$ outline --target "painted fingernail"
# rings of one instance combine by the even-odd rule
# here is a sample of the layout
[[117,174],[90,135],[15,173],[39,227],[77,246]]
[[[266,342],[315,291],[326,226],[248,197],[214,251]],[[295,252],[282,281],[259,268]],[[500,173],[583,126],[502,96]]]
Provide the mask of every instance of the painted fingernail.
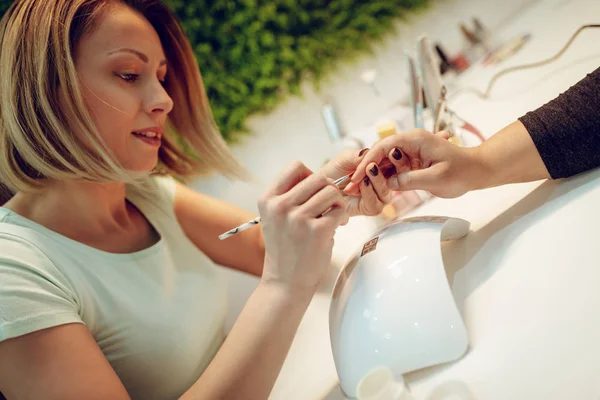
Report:
[[392,154],[393,158],[396,160],[401,160],[402,156],[402,153],[396,148],[395,148]]
[[363,180],[365,186],[369,186],[370,182],[369,178],[365,176]]
[[362,157],[369,149],[370,148],[365,148],[363,149],[359,152],[358,157]]
[[370,169],[370,172],[373,176],[377,176],[379,172],[379,171],[376,165],[374,166]]

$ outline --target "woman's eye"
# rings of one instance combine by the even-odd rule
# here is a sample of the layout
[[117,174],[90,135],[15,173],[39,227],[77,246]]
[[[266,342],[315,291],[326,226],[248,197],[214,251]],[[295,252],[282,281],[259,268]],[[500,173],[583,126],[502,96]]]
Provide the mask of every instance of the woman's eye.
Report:
[[[126,73],[124,74],[116,74],[118,77],[125,81],[129,83],[133,83],[137,81],[139,77],[139,74]],[[166,84],[166,78],[162,80],[159,80],[160,84],[164,87]]]
[[139,75],[137,74],[118,74],[118,76],[122,79],[127,82],[132,83],[136,81]]

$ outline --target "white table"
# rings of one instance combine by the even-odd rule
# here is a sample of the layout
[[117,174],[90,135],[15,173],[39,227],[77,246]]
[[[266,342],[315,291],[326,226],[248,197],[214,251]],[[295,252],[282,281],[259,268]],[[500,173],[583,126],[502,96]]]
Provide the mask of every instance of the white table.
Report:
[[[469,331],[471,348],[463,358],[456,362],[411,373],[405,377],[416,399],[449,399],[448,394],[469,392],[473,399],[507,400],[600,399],[600,194],[600,169],[568,180],[511,185],[474,192],[453,200],[434,199],[419,208],[410,215],[443,215],[463,218],[471,222],[473,231],[462,240],[443,244],[443,253],[453,292]],[[590,30],[582,33],[561,59],[551,65],[506,76],[499,81],[490,100],[482,100],[470,94],[461,95],[451,101],[453,108],[489,136],[529,110],[537,107],[558,95],[600,65],[600,30]],[[303,400],[322,398],[338,383],[330,347],[328,325],[329,291],[333,276],[310,305],[272,395],[272,399]],[[504,67],[538,60],[553,55],[583,23],[600,23],[600,0],[546,0],[524,12],[500,33],[508,37],[524,32],[532,32],[533,38],[522,51],[496,69],[473,68],[460,78],[460,83],[484,88],[493,73]],[[334,261],[340,264],[375,227],[374,222],[359,219],[337,233]]]

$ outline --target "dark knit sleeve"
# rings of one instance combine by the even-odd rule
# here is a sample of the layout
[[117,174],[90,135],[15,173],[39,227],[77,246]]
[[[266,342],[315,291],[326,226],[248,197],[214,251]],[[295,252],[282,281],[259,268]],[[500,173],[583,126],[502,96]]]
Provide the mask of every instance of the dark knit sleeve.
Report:
[[600,67],[553,100],[535,110],[530,112],[519,118],[531,136],[545,165],[553,179],[568,177],[600,166]]

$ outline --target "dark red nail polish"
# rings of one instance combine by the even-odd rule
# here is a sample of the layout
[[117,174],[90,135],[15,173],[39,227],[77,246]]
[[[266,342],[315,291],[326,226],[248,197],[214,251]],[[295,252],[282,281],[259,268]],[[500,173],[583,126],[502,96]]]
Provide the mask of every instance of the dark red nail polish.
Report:
[[370,169],[370,173],[374,176],[377,176],[379,172],[379,171],[376,165],[374,166],[372,166],[374,167]]
[[370,148],[365,148],[363,149],[359,152],[358,157],[362,157],[369,149]]
[[370,182],[369,178],[365,176],[363,180],[363,181],[365,185],[365,186],[369,186]]
[[396,160],[401,160],[402,158],[402,153],[396,148],[395,148],[392,154],[393,158]]

